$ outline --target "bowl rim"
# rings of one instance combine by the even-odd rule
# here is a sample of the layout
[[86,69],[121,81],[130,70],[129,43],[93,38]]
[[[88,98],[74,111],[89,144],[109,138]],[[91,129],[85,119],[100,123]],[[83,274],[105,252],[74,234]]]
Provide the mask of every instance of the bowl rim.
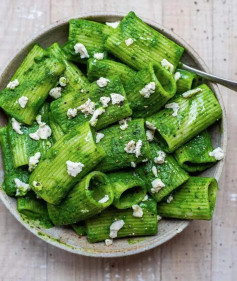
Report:
[[[165,243],[184,230],[189,225],[191,221],[180,221],[180,225],[176,229],[176,231],[171,231],[163,238],[156,241],[149,241],[148,245],[144,245],[139,248],[136,244],[131,249],[124,251],[105,252],[105,253],[93,251],[89,251],[81,247],[74,247],[63,243],[55,239],[50,239],[50,237],[40,235],[37,228],[32,228],[27,222],[23,221],[20,215],[11,204],[7,196],[1,188],[0,190],[0,198],[4,205],[10,212],[25,228],[38,237],[48,243],[59,248],[75,254],[77,254],[85,256],[109,258],[127,256],[137,254],[152,249]],[[85,13],[79,13],[73,17],[72,16],[58,20],[35,33],[27,40],[23,41],[10,57],[5,64],[0,70],[0,85],[2,82],[2,78],[8,71],[9,67],[19,55],[22,52],[37,42],[38,39],[46,33],[51,32],[55,29],[68,23],[72,18],[97,20],[101,18],[113,18],[113,21],[120,20],[128,13],[112,12],[89,12]],[[156,30],[171,38],[180,45],[183,46],[186,52],[195,62],[200,68],[202,70],[206,72],[210,72],[205,62],[191,46],[182,38],[174,32],[155,21],[146,18],[138,15],[142,20]],[[218,86],[212,83],[208,83],[215,94],[220,104],[223,111],[222,124],[223,130],[221,140],[221,146],[225,154],[226,153],[227,143],[227,122],[226,113],[223,100]],[[217,171],[216,169],[215,177],[218,181],[223,170],[224,165],[224,161],[219,161]]]

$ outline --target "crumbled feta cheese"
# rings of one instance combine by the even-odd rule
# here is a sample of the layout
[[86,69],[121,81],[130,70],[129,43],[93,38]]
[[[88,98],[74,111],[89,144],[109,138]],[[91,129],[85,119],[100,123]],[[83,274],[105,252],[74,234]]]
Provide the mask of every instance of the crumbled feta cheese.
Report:
[[102,77],[100,77],[96,82],[99,87],[106,87],[108,83],[110,80],[106,78]]
[[80,162],[73,162],[69,160],[67,161],[66,162],[67,168],[67,172],[70,176],[75,177],[81,172],[84,166],[85,165]]
[[159,221],[163,218],[161,216],[157,215],[157,221]]
[[178,111],[180,107],[179,107],[178,103],[173,102],[173,103],[166,104],[165,107],[165,108],[169,109],[173,109],[172,117],[173,116],[177,116],[178,115]]
[[122,130],[126,130],[128,127],[128,123],[126,122],[131,121],[131,117],[129,117],[124,119],[123,119],[119,121],[120,126],[121,124],[120,129]]
[[125,99],[125,97],[123,95],[115,93],[112,93],[110,94],[112,102],[113,105],[117,104],[121,104],[121,101],[122,103]]
[[173,196],[171,195],[169,195],[168,199],[167,197],[167,201],[168,205],[173,199]]
[[98,117],[105,112],[105,109],[101,108],[99,108],[95,110],[90,121],[91,126],[94,126],[92,127],[96,126],[96,125],[98,121]]
[[143,96],[145,97],[143,98],[149,98],[151,94],[153,94],[155,91],[155,82],[150,82],[149,84],[145,85],[145,87],[141,90],[138,92]]
[[38,152],[37,153],[29,158],[29,171],[32,172],[35,168],[39,162],[40,156],[41,158],[41,154],[42,153]]
[[211,152],[209,152],[209,156],[213,156],[216,160],[222,160],[224,157],[224,151],[219,147],[215,149]]
[[143,159],[142,162],[147,162],[148,161],[147,157],[146,159]]
[[108,107],[108,105],[111,99],[109,98],[111,97],[108,97],[104,96],[100,98],[100,101],[102,105],[104,108]]
[[195,89],[194,89],[187,91],[181,95],[185,98],[189,98],[200,92],[202,92],[202,89],[201,88],[197,88]]
[[12,89],[10,90],[17,88],[15,87],[19,86],[19,82],[18,79],[15,79],[15,80],[8,83],[7,88]]
[[88,98],[88,100],[83,104],[77,108],[79,110],[86,115],[93,114],[95,111],[95,103],[93,102]]
[[65,87],[67,83],[67,78],[65,77],[60,77],[59,82],[60,86]]
[[21,127],[22,123],[20,123],[14,118],[12,118],[12,126],[13,130],[14,130],[19,134],[23,134],[22,130],[21,132]]
[[40,126],[39,124],[39,129],[35,132],[34,133],[30,133],[29,135],[32,139],[37,140],[44,139],[44,140],[51,136],[51,134],[52,132],[50,127],[44,123],[41,122]]
[[148,197],[147,193],[144,198],[143,197],[142,202],[147,201],[149,197]]
[[104,136],[104,134],[102,133],[96,133],[96,143],[99,143],[100,141]]
[[109,200],[109,196],[107,195],[105,195],[105,196],[97,202],[101,203],[105,203]]
[[100,60],[104,59],[104,53],[95,53],[94,56],[94,58]]
[[152,184],[151,193],[156,193],[164,187],[165,187],[165,185],[161,180],[157,178],[157,179],[154,180],[150,183]]
[[176,82],[181,78],[181,73],[180,72],[176,72],[174,75],[174,78]]
[[174,69],[173,63],[172,65],[168,60],[164,59],[161,61],[162,68],[163,67],[169,71],[169,72],[173,73]]
[[129,45],[133,44],[134,40],[131,38],[129,38],[125,40],[125,44],[128,46],[131,46]]
[[129,141],[127,144],[126,144],[124,149],[126,153],[130,154],[135,153],[136,145],[136,144],[134,140]]
[[152,168],[152,172],[155,177],[159,176],[158,175],[156,166],[153,166]]
[[89,58],[89,55],[85,46],[81,43],[78,43],[74,45],[74,47],[75,53],[79,53],[80,54],[80,58],[82,59],[87,58]]
[[22,196],[26,195],[26,194],[30,189],[30,185],[23,182],[20,179],[16,178],[14,180],[16,188],[16,196]]
[[133,216],[136,217],[140,217],[140,219],[143,215],[143,211],[142,208],[138,205],[134,205],[132,206],[133,212]]
[[26,108],[25,107],[28,101],[28,97],[24,96],[23,96],[19,98],[18,101],[18,102],[22,108]]
[[105,24],[113,28],[117,28],[117,27],[120,23],[120,21],[117,21],[113,22],[106,22]]
[[108,246],[112,245],[113,244],[113,240],[111,239],[105,239],[105,245]]
[[118,231],[123,227],[125,223],[124,224],[124,220],[120,220],[113,222],[110,226],[110,235],[108,235],[112,238],[116,238],[117,236]]
[[162,151],[158,151],[157,153],[158,155],[159,156],[154,158],[154,162],[157,164],[164,164],[165,162],[166,153]]
[[138,140],[137,144],[136,142],[135,154],[137,158],[141,155],[142,141],[143,140]]
[[135,162],[131,162],[131,166],[132,168],[136,168],[136,163]]
[[67,111],[67,115],[68,119],[71,119],[77,116],[77,109],[75,108],[69,108]]
[[155,135],[155,131],[151,130],[146,130],[146,136],[148,141],[150,142],[154,140]]
[[153,124],[148,121],[145,122],[147,128],[154,131],[156,130],[156,128]]
[[56,99],[60,98],[61,96],[61,87],[56,87],[52,89],[51,89],[49,93],[50,96]]

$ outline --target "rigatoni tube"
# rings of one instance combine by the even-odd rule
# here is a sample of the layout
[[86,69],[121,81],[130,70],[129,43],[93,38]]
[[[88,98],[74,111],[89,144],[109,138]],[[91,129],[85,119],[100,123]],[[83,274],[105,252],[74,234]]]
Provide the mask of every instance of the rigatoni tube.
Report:
[[173,76],[177,79],[176,83],[177,87],[177,93],[180,94],[192,89],[196,87],[197,87],[199,80],[198,76],[195,74],[185,70],[181,69],[177,69],[175,75]]

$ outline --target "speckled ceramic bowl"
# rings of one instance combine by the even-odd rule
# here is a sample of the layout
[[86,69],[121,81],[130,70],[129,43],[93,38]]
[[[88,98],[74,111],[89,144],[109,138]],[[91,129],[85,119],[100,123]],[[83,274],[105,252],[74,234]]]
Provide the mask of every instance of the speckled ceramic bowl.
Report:
[[[57,227],[50,229],[43,229],[34,222],[23,219],[16,210],[16,200],[6,195],[4,191],[0,190],[0,198],[5,205],[18,221],[26,227],[31,232],[47,242],[64,250],[81,255],[97,257],[116,257],[130,255],[142,252],[151,249],[164,243],[169,240],[182,231],[188,226],[189,221],[179,220],[162,220],[159,224],[159,230],[157,236],[139,238],[121,239],[116,240],[112,246],[106,246],[103,242],[90,245],[85,237],[79,238],[74,231],[69,228]],[[62,43],[66,41],[68,34],[68,18],[57,22],[40,32],[32,39],[24,44],[24,47],[17,51],[3,71],[0,77],[0,89],[4,88],[14,73],[17,68],[29,51],[34,43],[38,43],[43,47],[47,47],[55,42]],[[183,61],[190,65],[195,66],[203,71],[209,71],[205,64],[195,51],[183,40],[173,33],[156,23],[149,20],[143,19],[147,24],[159,31],[185,48],[185,53],[183,57]],[[223,110],[222,133],[218,125],[212,126],[212,138],[214,147],[220,146],[226,151],[227,133],[226,117],[222,98],[217,85],[210,85],[220,103]],[[94,13],[74,16],[77,18],[86,18],[92,20],[101,22],[121,20],[124,14],[104,13]],[[223,167],[223,160],[213,167],[204,172],[202,175],[214,177],[219,180]],[[6,116],[1,112],[0,121],[0,126],[6,124]],[[0,178],[2,183],[4,173],[2,169],[3,165],[1,165],[1,171]]]

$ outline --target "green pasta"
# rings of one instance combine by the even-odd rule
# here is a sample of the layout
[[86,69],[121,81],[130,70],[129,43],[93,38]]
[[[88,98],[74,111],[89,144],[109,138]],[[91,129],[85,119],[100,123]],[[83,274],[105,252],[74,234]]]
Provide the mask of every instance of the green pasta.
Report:
[[105,153],[103,149],[96,146],[94,140],[94,134],[91,130],[89,123],[86,123],[82,125],[75,127],[74,130],[64,136],[55,143],[48,151],[45,159],[41,161],[33,172],[30,177],[30,184],[33,190],[42,198],[46,201],[53,204],[59,204],[76,182],[77,182],[96,166],[104,157]]
[[[132,112],[129,106],[123,86],[119,78],[118,77],[110,78],[105,87],[99,87],[96,81],[85,88],[83,93],[79,92],[72,92],[61,98],[51,103],[51,110],[54,120],[60,125],[64,132],[70,131],[75,125],[82,124],[92,119],[93,113],[97,110],[101,110],[105,112],[98,116],[98,122],[94,125],[97,130],[101,129],[126,117],[130,116]],[[110,95],[114,93],[120,94],[123,101],[113,104],[112,96]],[[110,98],[107,106],[103,107],[103,103],[101,101],[102,97]],[[93,109],[89,112],[88,112],[90,105],[84,106],[88,101],[93,103]],[[75,116],[70,117],[68,114],[69,110],[76,110]],[[79,108],[85,106],[84,110]]]
[[13,128],[12,124],[12,120],[9,121],[8,128],[8,135],[12,156],[13,163],[15,168],[26,165],[28,165],[30,157],[34,155],[40,151],[42,159],[43,159],[47,150],[52,146],[52,139],[50,136],[45,139],[39,139],[37,140],[29,137],[38,130],[41,125],[38,124],[44,122],[49,125],[49,120],[48,116],[49,106],[48,104],[44,104],[39,113],[38,117],[41,116],[39,122],[36,121],[35,120],[31,126],[21,126],[21,131],[24,133],[22,134],[17,133]]
[[55,121],[53,117],[51,111],[49,114],[49,121],[50,127],[52,131],[52,137],[54,141],[55,142],[59,140],[60,138],[64,136],[64,133],[59,124],[56,122]]
[[147,25],[140,19],[136,16],[134,12],[130,12],[127,16],[125,16],[119,25],[114,31],[108,38],[105,44],[107,50],[127,64],[136,69],[141,69],[146,67],[149,62],[158,63],[165,59],[173,65],[173,70],[175,70],[178,64],[184,50],[183,48],[160,33],[153,29]]
[[[135,119],[128,122],[128,128],[122,130],[120,125],[116,125],[112,126],[100,131],[104,136],[98,144],[98,146],[104,149],[106,153],[106,157],[102,160],[97,169],[104,172],[107,171],[111,171],[123,168],[130,167],[132,162],[136,163],[134,164],[140,163],[150,157],[150,151],[148,142],[146,138],[144,123],[144,119]],[[128,150],[131,144],[130,153],[126,152],[125,149]],[[140,149],[138,149],[136,154],[136,148],[139,148],[140,144],[142,145]]]
[[[19,121],[24,123],[28,125],[32,124],[39,110],[42,106],[51,88],[54,86],[60,75],[65,69],[65,65],[61,62],[53,58],[46,56],[41,57],[35,57],[34,62],[31,67],[26,70],[23,74],[19,73],[21,78],[18,86],[11,88],[5,88],[0,94],[0,107],[7,113],[11,116],[15,118]],[[23,107],[22,106],[19,99],[22,98],[27,99],[27,104]],[[14,76],[17,80],[18,79],[15,74]],[[26,65],[22,69],[27,68]],[[31,60],[26,58],[27,60]]]
[[[113,30],[112,28],[106,25],[100,23],[82,19],[71,19],[69,22],[69,34],[68,41],[63,48],[69,59],[78,62],[85,62],[90,57],[92,59],[95,53],[105,53],[105,42],[108,36]],[[86,50],[86,54],[82,55],[78,51],[78,54],[75,50],[75,45],[78,43],[83,44]]]
[[188,142],[180,147],[175,151],[174,155],[177,161],[182,168],[189,172],[199,172],[209,168],[214,165],[217,161],[214,157],[209,155],[209,153],[213,151],[213,148],[210,135],[207,130],[205,130]]
[[[10,146],[8,140],[7,126],[4,127],[0,128],[0,140],[2,152],[3,160],[3,164],[5,176],[4,177],[4,181],[2,185],[3,190],[5,191],[7,195],[12,196],[16,196],[17,192],[17,188],[16,186],[15,179],[19,179],[22,183],[28,184],[29,180],[29,174],[27,170],[19,168],[15,170],[12,158]],[[27,192],[27,190],[22,190],[19,195],[23,194]]]
[[79,236],[85,236],[86,234],[86,226],[84,221],[82,221],[71,225],[73,229],[77,234]]
[[118,238],[125,237],[144,236],[157,234],[157,205],[154,199],[148,199],[148,200],[139,204],[139,207],[141,207],[143,212],[143,217],[137,217],[133,216],[133,210],[129,209],[119,210],[111,207],[102,212],[98,215],[90,219],[86,220],[86,229],[88,241],[91,243],[102,241],[110,238],[110,227],[112,223],[119,220],[123,220],[124,226],[118,231],[117,236]]
[[[177,87],[177,92],[178,94],[183,93],[187,91],[192,89],[193,88],[197,87],[199,80],[199,79],[197,75],[191,72],[181,69],[177,69],[176,72],[177,77],[179,77],[176,83]],[[177,74],[178,73],[180,74]]]
[[137,204],[142,201],[146,194],[146,186],[144,182],[135,174],[134,175],[134,171],[120,171],[122,172],[117,172],[111,173],[107,175],[114,191],[114,201],[113,203],[116,208],[120,209],[124,209],[129,208],[133,205]]
[[[177,163],[172,155],[165,155],[163,159],[159,159],[160,153],[164,153],[161,148],[157,143],[152,142],[150,145],[151,156],[147,162],[143,165],[136,168],[136,172],[145,183],[149,192],[154,199],[159,202],[166,196],[178,187],[188,180],[189,176]],[[165,186],[158,190],[154,188],[156,179],[160,179]]]
[[173,106],[178,106],[178,111],[176,116],[175,110],[171,108],[166,108],[157,113],[152,116],[146,119],[156,127],[158,132],[166,143],[166,152],[172,152],[182,145],[188,141],[222,117],[222,111],[221,107],[213,93],[207,85],[203,84],[194,90],[198,92],[196,94],[186,98],[182,95],[174,98],[170,103]]
[[188,182],[181,186],[173,195],[173,199],[170,203],[162,202],[158,204],[158,213],[161,217],[170,218],[187,219],[191,219],[210,220],[213,214],[217,193],[217,187],[218,189],[217,181],[213,178],[191,177]]
[[56,206],[51,204],[48,204],[49,215],[52,221],[56,225],[66,225],[82,221],[95,215],[99,213],[106,208],[113,202],[114,196],[112,188],[106,175],[100,172],[92,172],[85,177],[70,191],[68,195],[61,204]]

